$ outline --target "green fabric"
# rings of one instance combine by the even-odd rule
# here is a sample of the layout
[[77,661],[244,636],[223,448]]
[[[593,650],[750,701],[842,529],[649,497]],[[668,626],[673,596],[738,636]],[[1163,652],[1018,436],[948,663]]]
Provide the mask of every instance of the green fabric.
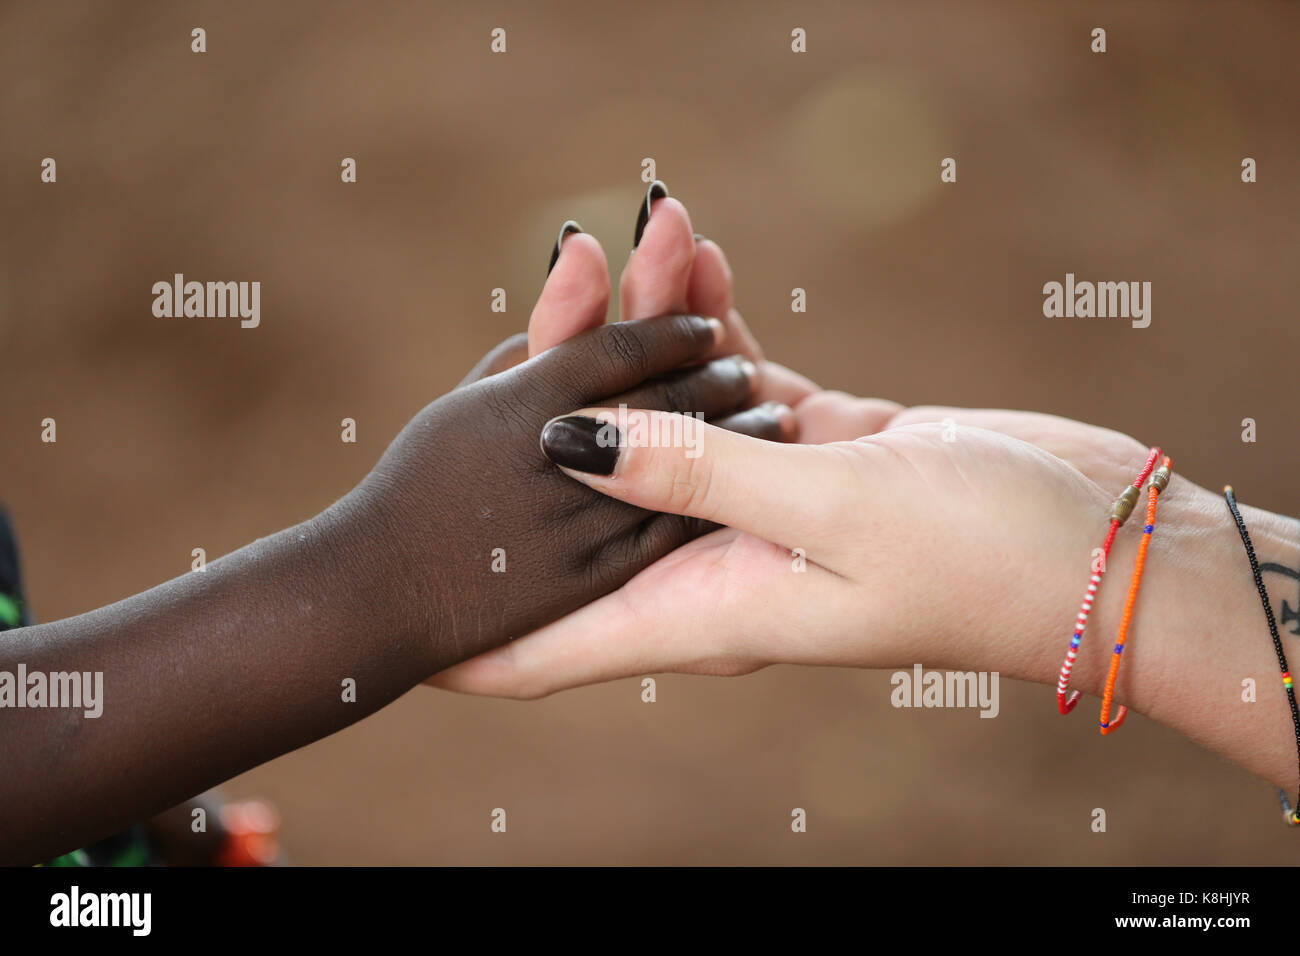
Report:
[[22,619],[20,607],[15,600],[2,592],[0,592],[0,622],[9,628],[17,627]]
[[147,865],[149,858],[149,847],[142,842],[134,842],[131,846],[125,849],[108,864],[115,867],[142,867]]
[[61,856],[44,865],[51,867],[88,867],[91,865],[88,857],[84,850],[76,850]]

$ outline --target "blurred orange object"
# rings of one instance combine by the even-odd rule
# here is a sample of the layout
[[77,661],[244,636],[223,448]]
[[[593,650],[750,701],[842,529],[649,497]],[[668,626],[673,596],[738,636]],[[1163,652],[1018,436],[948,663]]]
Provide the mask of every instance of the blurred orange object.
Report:
[[273,865],[279,857],[278,833],[280,824],[279,813],[268,803],[256,799],[224,805],[221,809],[221,823],[226,832],[226,839],[217,855],[216,864],[224,867]]

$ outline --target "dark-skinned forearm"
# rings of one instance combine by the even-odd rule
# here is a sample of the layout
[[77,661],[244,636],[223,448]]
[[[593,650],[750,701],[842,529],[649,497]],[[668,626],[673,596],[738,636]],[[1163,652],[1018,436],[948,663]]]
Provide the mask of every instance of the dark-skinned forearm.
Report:
[[418,412],[355,491],[318,518],[260,541],[190,574],[116,605],[66,621],[6,633],[0,648],[0,671],[103,674],[103,715],[89,718],[79,709],[37,708],[0,711],[0,862],[35,862],[154,813],[252,766],[336,731],[378,709],[438,670],[548,623],[610,591],[699,532],[679,516],[653,515],[579,486],[551,466],[538,445],[547,421],[607,395],[643,407],[717,417],[743,406],[753,390],[752,368],[727,358],[699,364],[721,341],[722,324],[696,316],[663,316],[591,329],[514,368],[454,390]]
[[[407,608],[374,579],[374,544],[362,549],[355,538],[357,499],[353,494],[315,519],[258,541],[211,564],[125,601],[70,619],[9,632],[0,644],[0,670],[36,672],[103,672],[102,716],[88,719],[81,709],[47,707],[3,710],[0,749],[0,863],[33,863],[70,850],[165,808],[253,766],[339,730],[382,707],[451,660],[426,630],[421,608]],[[355,702],[345,702],[344,680],[355,680]]]

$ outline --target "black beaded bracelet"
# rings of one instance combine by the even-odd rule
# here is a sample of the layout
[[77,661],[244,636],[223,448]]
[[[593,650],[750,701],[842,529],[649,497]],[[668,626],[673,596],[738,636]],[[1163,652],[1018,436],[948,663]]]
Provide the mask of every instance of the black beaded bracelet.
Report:
[[[1234,492],[1231,486],[1225,486],[1224,491],[1226,501],[1245,548],[1256,587],[1260,596],[1269,630],[1282,674],[1283,685],[1289,700],[1297,745],[1297,760],[1300,767],[1300,714],[1285,653],[1254,549],[1243,519],[1238,508]],[[1300,825],[1300,791],[1294,808],[1288,804],[1285,791],[1279,788],[1278,792],[1286,822],[1294,827]]]

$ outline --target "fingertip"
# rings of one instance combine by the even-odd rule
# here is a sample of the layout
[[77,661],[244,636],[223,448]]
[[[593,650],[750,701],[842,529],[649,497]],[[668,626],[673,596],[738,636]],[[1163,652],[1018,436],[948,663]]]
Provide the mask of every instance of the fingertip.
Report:
[[604,323],[610,294],[610,286],[606,259],[600,243],[587,233],[566,232],[563,227],[557,243],[558,254],[530,317],[528,333],[530,355],[534,356],[580,333]]
[[562,225],[552,252],[547,270],[548,276],[552,272],[561,253],[565,239],[572,234],[579,234],[583,232],[581,225],[576,220],[566,220]]
[[687,239],[693,252],[695,240],[689,213],[684,204],[675,197],[665,195],[653,199],[650,208],[650,215],[643,228],[639,243],[634,247],[639,255],[647,248],[662,243],[671,231],[673,239]]
[[644,230],[651,219],[655,202],[666,198],[669,194],[666,184],[656,178],[648,186],[644,199],[639,207],[635,225],[632,247],[633,251],[638,247],[642,239]]
[[623,273],[620,282],[621,315],[625,319],[634,319],[686,310],[690,273],[695,252],[695,244],[688,214],[684,206],[671,196],[654,201],[653,209],[640,240]]
[[609,288],[609,277],[606,257],[601,244],[596,238],[584,232],[577,232],[563,237],[555,263],[548,273],[547,279],[539,296],[539,304],[548,297],[560,299],[570,299],[585,286],[595,284],[607,295]]
[[776,421],[780,430],[782,441],[791,442],[796,440],[798,429],[797,419],[793,409],[786,404],[776,401],[764,402],[761,407],[767,408],[772,416]]

